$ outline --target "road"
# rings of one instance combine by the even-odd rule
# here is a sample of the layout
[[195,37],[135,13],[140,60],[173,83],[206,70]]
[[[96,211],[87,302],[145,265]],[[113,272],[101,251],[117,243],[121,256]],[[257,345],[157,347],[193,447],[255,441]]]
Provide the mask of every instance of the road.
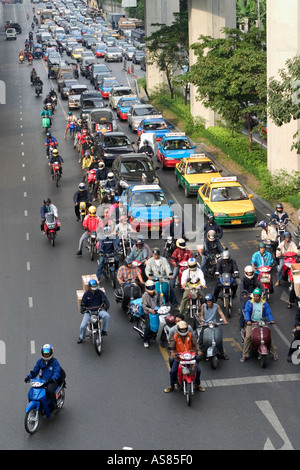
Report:
[[[124,448],[184,451],[193,450],[300,449],[298,427],[300,412],[293,404],[298,393],[300,374],[296,365],[285,362],[294,322],[295,308],[287,310],[286,286],[277,288],[270,302],[276,324],[273,330],[273,337],[280,359],[276,363],[270,359],[264,371],[254,359],[240,364],[241,344],[238,323],[238,307],[236,303],[228,328],[224,326],[224,345],[230,361],[221,361],[217,370],[212,370],[207,363],[201,363],[202,382],[207,388],[206,392],[196,394],[189,409],[180,391],[165,395],[162,389],[170,383],[165,351],[153,343],[149,349],[144,349],[141,340],[115,302],[111,287],[104,285],[111,304],[111,324],[101,357],[97,357],[89,341],[80,345],[76,344],[81,319],[76,302],[76,290],[81,288],[81,276],[96,272],[96,264],[85,255],[79,259],[75,255],[82,230],[75,219],[72,197],[81,178],[78,156],[69,139],[63,140],[67,102],[59,102],[51,133],[58,138],[60,151],[65,161],[63,182],[57,189],[51,180],[44,149],[44,139],[40,119],[42,97],[36,98],[29,79],[30,67],[26,64],[18,65],[17,54],[27,37],[24,31],[15,42],[6,42],[1,25],[0,44],[0,79],[6,84],[6,105],[1,105],[0,122],[1,156],[0,189],[0,257],[1,261],[0,306],[0,379],[1,383],[0,410],[1,450],[90,450],[120,450]],[[54,345],[55,353],[67,374],[66,406],[60,414],[42,424],[37,434],[31,437],[25,432],[23,423],[28,391],[24,378],[40,356],[41,345],[49,342]],[[223,240],[242,271],[257,247],[256,229],[226,229]],[[39,210],[45,197],[50,197],[58,209],[62,227],[54,249],[41,234]],[[195,201],[185,199],[183,192],[175,188],[173,171],[159,170],[163,188],[179,204],[193,204],[192,219],[196,213]],[[2,20],[13,19],[19,21],[26,32],[25,12],[31,12],[31,4],[26,0],[23,4],[4,6]],[[42,60],[34,63],[45,84],[44,91],[51,88]],[[125,83],[128,77],[119,64],[111,64],[112,72]],[[254,199],[260,219],[267,208],[260,200]],[[119,125],[134,140],[125,122]],[[208,290],[212,290],[215,283],[208,283]],[[79,81],[88,83],[82,76]]]

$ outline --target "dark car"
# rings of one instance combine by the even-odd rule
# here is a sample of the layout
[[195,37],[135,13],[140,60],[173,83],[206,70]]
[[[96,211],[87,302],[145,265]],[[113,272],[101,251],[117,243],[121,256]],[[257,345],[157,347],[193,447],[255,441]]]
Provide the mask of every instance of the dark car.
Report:
[[137,50],[133,53],[132,60],[132,62],[135,64],[139,64],[141,63],[141,59],[145,57],[145,53],[143,51]]
[[62,99],[68,99],[70,87],[73,85],[76,85],[80,83],[75,79],[64,80],[63,82],[60,89]]
[[103,100],[100,91],[88,90],[81,94],[80,101],[80,107],[81,111],[80,115],[81,119],[87,119],[87,118],[91,111],[95,109],[96,108],[102,108],[106,107],[106,105]]
[[140,60],[140,66],[141,70],[147,71],[146,70],[146,59],[145,54]]
[[122,132],[107,132],[99,135],[96,145],[97,153],[107,164],[112,163],[115,158],[120,154],[133,153],[134,151],[133,145],[130,141],[127,135]]
[[[95,85],[96,76],[102,73],[107,73],[111,74],[111,70],[106,66],[108,65],[102,64],[97,63],[92,65],[91,70],[90,76],[90,80],[93,85]],[[106,76],[108,76],[107,74]]]
[[128,154],[122,154],[116,157],[112,164],[112,170],[118,183],[119,189],[121,193],[129,184],[129,186],[141,183],[142,184],[159,184],[159,179],[153,167],[150,157],[143,153],[138,154],[134,153],[130,153]]
[[10,26],[10,27],[15,29],[17,34],[21,34],[22,33],[22,29],[19,23],[12,23]]
[[81,75],[87,77],[85,78],[89,78],[92,65],[97,63],[97,59],[95,58],[84,58],[80,63],[80,65],[79,66]]

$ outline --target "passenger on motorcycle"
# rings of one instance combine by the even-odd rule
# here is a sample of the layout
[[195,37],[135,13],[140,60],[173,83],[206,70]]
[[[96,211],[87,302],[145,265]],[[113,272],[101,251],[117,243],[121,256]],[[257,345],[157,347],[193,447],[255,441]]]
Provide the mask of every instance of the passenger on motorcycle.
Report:
[[145,323],[146,326],[144,332],[144,336],[143,340],[144,342],[144,347],[147,348],[150,346],[150,331],[151,333],[149,314],[156,314],[156,309],[160,307],[163,303],[163,300],[159,293],[155,289],[155,284],[152,280],[148,280],[145,284],[145,291],[142,297],[142,308],[144,313]]
[[36,363],[33,369],[25,378],[25,383],[27,383],[32,379],[38,377],[46,381],[47,386],[46,395],[49,400],[50,400],[54,410],[57,410],[57,405],[55,392],[58,386],[61,385],[61,381],[62,377],[60,364],[56,358],[54,358],[54,351],[53,347],[49,344],[45,344],[41,349],[41,357]]
[[79,245],[78,250],[76,254],[77,256],[81,256],[82,254],[82,249],[84,241],[88,239],[92,231],[94,232],[98,232],[103,226],[101,219],[95,214],[97,210],[95,206],[90,206],[88,210],[88,214],[84,219],[82,225],[84,232],[79,241]]
[[70,126],[72,122],[77,123],[77,119],[75,115],[70,111],[68,113],[67,120],[66,118],[67,123],[64,134],[64,138],[66,139],[67,133],[70,128]]
[[78,186],[78,191],[76,191],[73,197],[74,204],[75,204],[74,208],[76,217],[78,222],[80,219],[80,211],[79,213],[80,205],[79,207],[80,202],[85,202],[87,205],[87,207],[91,205],[92,199],[91,194],[87,191],[84,183],[80,183]]
[[[250,351],[251,344],[252,330],[256,322],[263,320],[263,321],[267,321],[271,324],[275,324],[269,304],[261,298],[262,294],[261,288],[255,288],[252,294],[253,298],[250,300],[248,300],[245,306],[244,314],[246,325],[246,335],[244,339],[244,343],[242,356],[239,362],[244,362],[248,359]],[[271,341],[270,348],[270,352],[274,360],[278,360],[278,355],[277,355],[272,339]]]
[[115,233],[117,240],[117,241],[119,245],[122,237],[126,240],[130,240],[131,247],[133,245],[133,241],[130,237],[130,235],[134,233],[136,234],[136,232],[132,227],[130,223],[129,223],[126,215],[122,215],[119,220],[119,222],[115,227]]
[[175,286],[175,282],[177,277],[179,273],[179,269],[180,269],[179,263],[183,261],[188,261],[188,259],[193,257],[192,252],[186,248],[186,244],[185,239],[181,238],[176,241],[176,248],[173,252],[171,258],[170,263],[173,267],[173,279],[170,284],[173,288]]
[[[234,277],[234,276],[238,277],[239,273],[238,267],[236,261],[231,258],[229,250],[224,250],[220,258],[217,263],[216,268],[215,275],[218,277],[224,273],[228,273],[233,276],[232,289],[233,298],[235,299],[238,286],[237,282]],[[221,291],[222,286],[219,279],[218,280],[214,292],[214,301],[217,302],[219,295],[220,289]]]
[[[210,294],[205,295],[205,303],[203,303],[201,307],[200,320],[202,327],[200,334],[199,341],[200,348],[203,353],[203,335],[205,328],[207,328],[210,322],[215,322],[213,323],[219,322],[220,317],[223,321],[223,324],[226,325],[228,324],[227,320],[221,308],[218,304],[214,302],[213,296]],[[223,359],[228,360],[228,356],[224,352],[222,343],[221,345],[220,354]]]
[[253,291],[257,288],[262,289],[262,287],[254,268],[250,264],[244,268],[244,277],[242,277],[240,285],[240,328],[242,329],[244,326],[244,316],[243,311],[248,300]]
[[[172,273],[170,265],[165,257],[161,257],[159,248],[153,248],[153,256],[148,259],[145,269],[145,275],[147,276],[148,280],[152,280],[154,278],[160,278],[160,277],[172,279]],[[172,286],[169,286],[170,292],[170,298],[165,299],[167,303],[170,300],[171,305],[179,310],[179,303],[176,297],[174,289]]]
[[206,223],[203,226],[200,232],[200,236],[204,238],[202,239],[206,239],[207,237],[208,232],[211,230],[215,231],[218,239],[220,240],[222,238],[223,234],[223,230],[221,226],[217,223],[216,224],[214,216],[213,214],[209,214],[207,218],[208,219]]
[[187,282],[192,282],[190,283],[195,284],[200,281],[201,283],[201,288],[204,289],[206,288],[206,283],[203,272],[197,265],[197,261],[192,257],[188,261],[188,268],[183,271],[181,281],[181,285],[184,290],[180,306],[180,313],[185,315],[188,306],[189,298],[189,291],[186,287]]
[[33,85],[37,76],[37,73],[35,68],[33,67],[30,73],[30,80]]
[[221,255],[224,249],[217,236],[216,232],[213,230],[209,230],[207,234],[207,239],[205,239],[203,243],[203,247],[201,247],[199,252],[202,256],[201,268],[203,272],[204,273],[205,273],[207,261],[210,254],[214,256],[218,254],[220,254]]
[[[52,150],[52,154],[50,157],[48,165],[51,166],[51,179],[53,179],[53,175],[54,173],[52,165],[53,164],[56,162],[60,164],[60,175],[62,175],[62,167],[64,163],[64,162],[63,158],[59,155],[58,151],[55,147],[53,151]],[[49,150],[49,147],[48,148]]]
[[78,344],[82,343],[85,338],[86,329],[89,321],[90,315],[89,313],[85,312],[85,310],[94,310],[100,308],[99,316],[103,321],[103,326],[102,335],[106,336],[108,331],[108,327],[110,319],[110,315],[107,311],[109,308],[109,301],[107,297],[102,290],[99,289],[96,280],[89,280],[89,288],[84,294],[82,298],[81,305],[81,314],[83,314],[83,318],[80,327],[80,332],[79,337],[77,342]]
[[[58,144],[58,143],[56,138],[52,136],[50,132],[49,131],[46,135],[45,145],[46,149],[46,156],[49,157],[50,153],[50,147],[53,147]],[[46,113],[45,109],[41,112],[45,111]],[[42,116],[42,113],[41,114]]]
[[[117,279],[123,291],[122,296],[122,307],[125,311],[131,299],[131,283],[139,283],[141,286],[144,282],[140,271],[138,267],[132,265],[132,261],[126,258],[123,265],[118,269],[117,275]],[[140,297],[140,287],[137,285],[132,287],[133,291],[133,299]]]
[[275,285],[275,286],[279,286],[282,279],[282,273],[284,260],[283,255],[288,252],[292,252],[296,253],[298,252],[298,248],[296,244],[292,241],[291,235],[289,232],[285,232],[283,236],[284,240],[280,242],[276,251],[276,255],[278,259],[279,257],[279,262],[277,270],[277,281]]
[[43,86],[43,82],[39,76],[36,76],[36,77],[33,82],[33,85],[36,87],[39,85]]
[[107,257],[114,257],[115,261],[115,269],[117,270],[119,266],[118,248],[117,241],[114,235],[112,235],[112,229],[108,226],[103,228],[103,235],[99,235],[99,241],[98,250],[99,256],[97,273],[96,273],[99,284],[100,283],[102,272],[103,266],[105,261]]
[[261,267],[262,266],[272,266],[273,264],[273,258],[271,254],[267,251],[266,250],[266,246],[263,242],[259,242],[259,251],[255,252],[252,257],[251,262],[251,263],[253,270],[255,270],[256,274],[258,274],[257,268]]
[[49,198],[45,198],[44,201],[44,203],[40,210],[41,219],[41,223],[40,227],[42,232],[44,231],[44,225],[46,214],[46,213],[53,214],[56,220],[57,218],[58,220],[58,212],[57,207],[53,204],[51,203],[51,199]]
[[[170,372],[170,384],[167,388],[163,389],[166,394],[174,390],[175,385],[177,381],[177,377],[179,360],[177,356],[178,353],[187,352],[195,352],[198,356],[202,356],[196,337],[192,333],[188,331],[188,324],[184,321],[180,321],[177,325],[177,333],[175,333],[173,338],[169,344],[169,348],[170,354],[174,359]],[[201,371],[198,362],[196,362],[197,371],[196,375],[195,384],[195,389],[204,393],[205,389],[200,385],[200,381]]]

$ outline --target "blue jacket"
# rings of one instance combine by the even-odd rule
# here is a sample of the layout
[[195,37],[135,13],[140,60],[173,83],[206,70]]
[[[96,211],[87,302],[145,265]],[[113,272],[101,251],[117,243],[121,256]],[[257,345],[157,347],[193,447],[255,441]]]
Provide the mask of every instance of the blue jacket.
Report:
[[[273,258],[271,253],[267,251],[266,250],[263,256],[262,256],[260,252],[261,251],[258,251],[254,253],[251,260],[251,264],[254,264],[255,268],[256,268],[263,266],[272,266],[273,262]],[[256,273],[260,272],[256,269]]]
[[[270,321],[268,322],[274,321],[270,307],[268,303],[263,300],[261,300],[261,320],[265,320]],[[254,299],[248,300],[245,306],[244,314],[246,322],[252,322],[252,319],[251,319],[253,311],[253,307]]]
[[56,381],[60,380],[61,376],[61,367],[57,359],[53,358],[49,361],[47,362],[43,360],[45,359],[40,358],[37,362],[34,368],[30,373],[28,376],[31,378],[36,378],[38,374],[41,379],[46,380],[52,379]]
[[84,313],[85,308],[86,309],[91,309],[96,307],[101,308],[99,307],[103,304],[105,305],[105,309],[108,310],[109,308],[109,301],[107,297],[101,289],[97,289],[93,291],[89,289],[89,290],[85,292],[82,298],[81,305],[81,313]]

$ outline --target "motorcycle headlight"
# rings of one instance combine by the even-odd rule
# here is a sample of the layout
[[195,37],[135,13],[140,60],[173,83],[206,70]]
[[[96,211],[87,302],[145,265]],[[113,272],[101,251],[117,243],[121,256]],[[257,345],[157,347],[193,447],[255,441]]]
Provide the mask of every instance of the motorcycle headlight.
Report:
[[90,316],[90,321],[93,323],[97,323],[98,319],[98,316],[94,314]]

